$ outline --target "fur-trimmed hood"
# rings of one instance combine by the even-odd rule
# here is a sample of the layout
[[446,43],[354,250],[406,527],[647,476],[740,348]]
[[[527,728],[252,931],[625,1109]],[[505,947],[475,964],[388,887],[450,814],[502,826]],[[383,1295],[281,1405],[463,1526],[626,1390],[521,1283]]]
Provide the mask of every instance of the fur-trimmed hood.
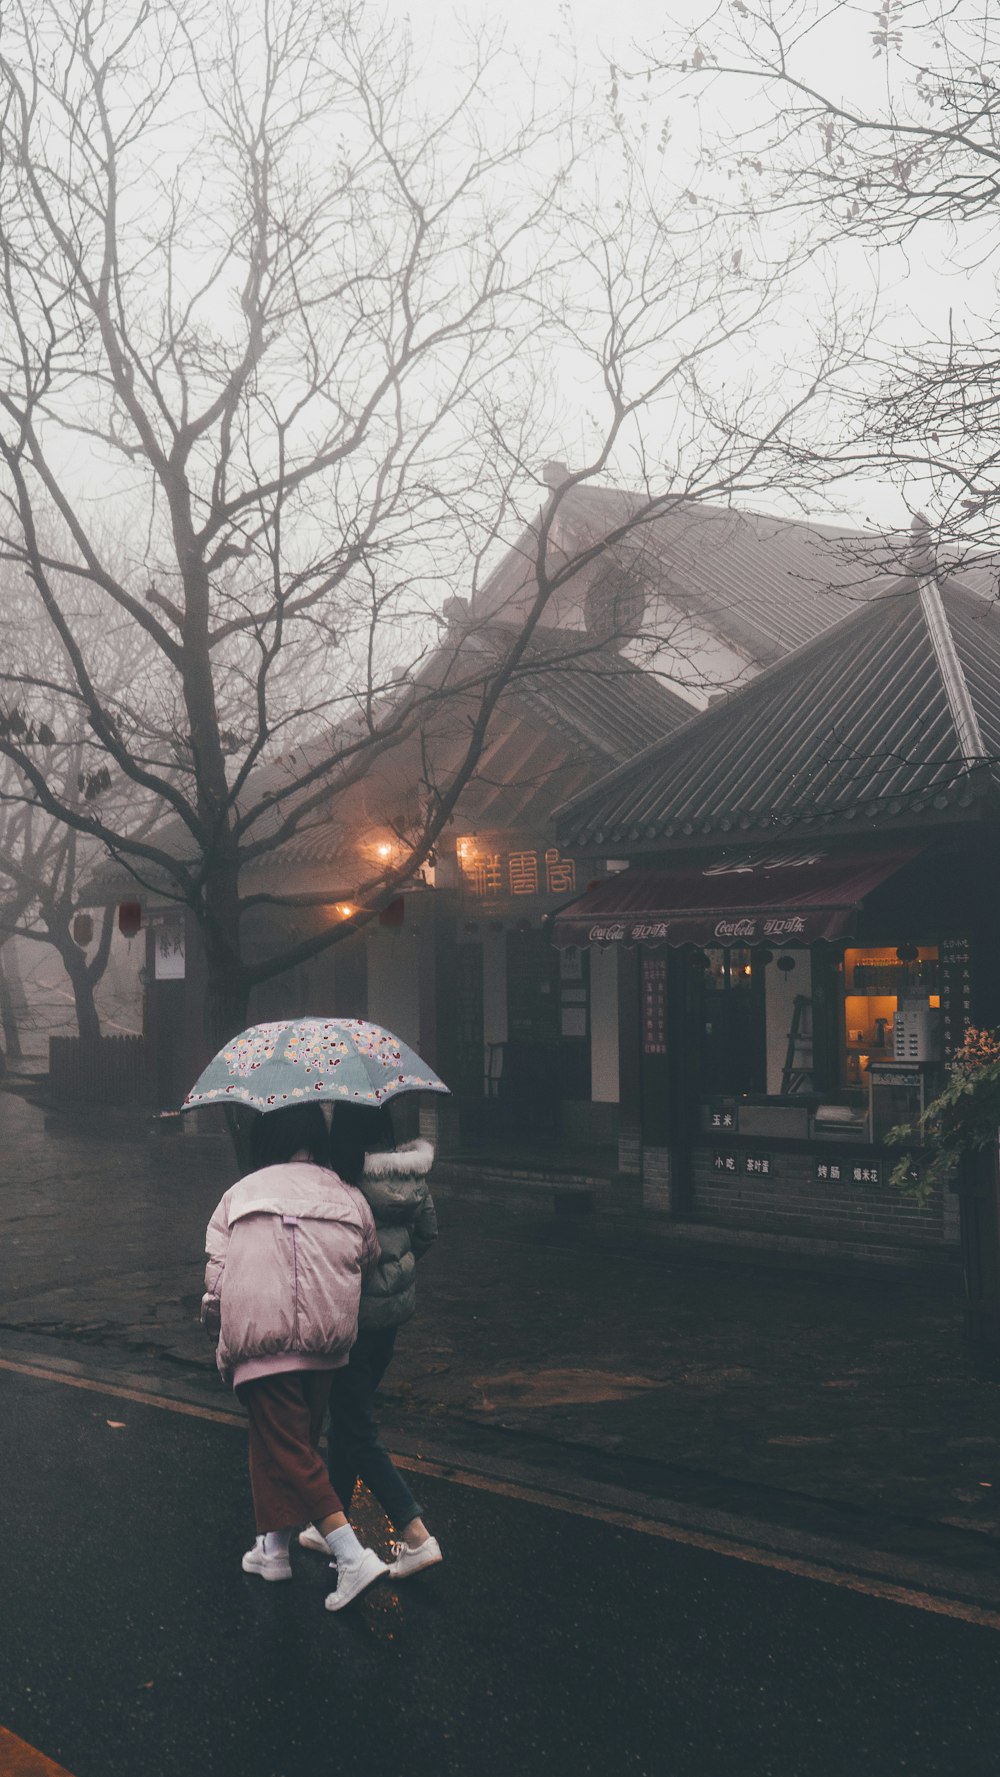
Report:
[[437,1236],[436,1214],[427,1181],[434,1159],[434,1149],[427,1140],[417,1140],[390,1151],[368,1154],[359,1186],[372,1210],[382,1251],[379,1266],[367,1281],[361,1297],[359,1324],[363,1328],[386,1328],[401,1325],[415,1311],[415,1262],[426,1252]]
[[423,1178],[429,1173],[435,1157],[431,1143],[423,1139],[418,1139],[393,1150],[366,1155],[363,1179],[368,1180],[407,1176]]

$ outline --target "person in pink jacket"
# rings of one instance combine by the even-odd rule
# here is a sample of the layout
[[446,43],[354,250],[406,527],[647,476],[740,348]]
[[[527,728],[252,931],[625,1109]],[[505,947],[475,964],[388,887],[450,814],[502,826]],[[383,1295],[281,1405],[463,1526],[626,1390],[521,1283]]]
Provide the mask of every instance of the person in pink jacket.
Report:
[[310,1518],[323,1537],[337,1566],[338,1583],[325,1605],[337,1611],[388,1570],[374,1552],[360,1544],[330,1483],[317,1445],[332,1374],[346,1364],[356,1337],[361,1286],[379,1262],[379,1247],[371,1211],[362,1192],[348,1185],[328,1168],[329,1135],[322,1109],[315,1101],[257,1116],[250,1141],[253,1170],[226,1192],[211,1219],[206,1235],[207,1263],[201,1320],[217,1343],[217,1367],[245,1406],[249,1423],[249,1468],[258,1537],[241,1562],[245,1572],[270,1580],[290,1579],[289,1543],[293,1530]]

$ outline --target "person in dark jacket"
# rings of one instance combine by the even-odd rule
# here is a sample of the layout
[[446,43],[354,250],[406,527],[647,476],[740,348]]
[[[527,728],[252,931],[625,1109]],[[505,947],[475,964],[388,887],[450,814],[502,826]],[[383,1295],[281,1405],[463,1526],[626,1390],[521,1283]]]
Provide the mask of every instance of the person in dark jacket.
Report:
[[[344,1181],[359,1186],[372,1210],[380,1245],[380,1261],[363,1284],[359,1312],[359,1332],[347,1365],[332,1377],[329,1398],[328,1467],[331,1483],[348,1513],[358,1476],[378,1500],[399,1535],[389,1573],[403,1578],[443,1560],[440,1545],[424,1525],[421,1507],[381,1441],[374,1411],[374,1395],[392,1359],[397,1331],[415,1312],[415,1266],[437,1237],[437,1220],[427,1181],[434,1156],[431,1144],[421,1140],[394,1149],[391,1119],[387,1107],[376,1108],[345,1102],[334,1107],[329,1163]],[[299,1535],[303,1547],[321,1549],[321,1538],[310,1527]]]

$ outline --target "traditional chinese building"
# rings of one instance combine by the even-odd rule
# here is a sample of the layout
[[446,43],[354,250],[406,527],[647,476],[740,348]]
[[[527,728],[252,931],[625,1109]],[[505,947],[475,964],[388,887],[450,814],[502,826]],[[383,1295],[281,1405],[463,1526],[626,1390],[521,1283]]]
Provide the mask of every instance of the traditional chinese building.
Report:
[[[257,990],[251,1014],[259,1019],[305,1012],[365,1013],[399,1031],[454,1085],[456,1106],[433,1106],[443,1145],[516,1134],[533,1144],[541,1134],[617,1154],[621,1076],[618,963],[613,948],[552,946],[546,922],[565,900],[625,864],[628,852],[560,846],[551,825],[551,811],[683,724],[724,684],[742,682],[855,609],[862,563],[876,545],[856,533],[747,513],[682,504],[631,530],[639,498],[601,487],[560,488],[565,472],[553,464],[547,477],[560,510],[548,545],[550,570],[618,528],[615,548],[565,580],[554,594],[520,675],[502,700],[483,757],[427,872],[386,914],[307,964]],[[246,923],[259,955],[288,935],[307,936],[323,923],[351,924],[350,892],[392,848],[416,807],[422,769],[416,743],[383,754],[365,776],[254,869],[247,893],[292,895],[302,904],[294,912],[258,910]],[[145,1020],[151,1089],[161,1106],[176,1104],[200,1055],[201,987],[197,939],[173,909],[144,894],[148,940]],[[453,600],[449,616],[479,648],[502,650],[523,619],[534,581],[538,526],[529,527],[467,604]],[[110,868],[103,873],[104,893],[134,893],[130,879]],[[444,731],[436,741],[445,765],[449,739]]]
[[617,960],[621,1168],[640,1178],[647,1208],[681,1217],[863,1242],[947,1247],[959,1241],[956,1199],[938,1191],[921,1207],[886,1182],[899,1151],[885,1145],[890,1127],[915,1123],[968,1024],[1000,1023],[1000,964],[995,932],[995,886],[1000,855],[1000,614],[995,603],[921,564],[833,627],[567,804],[557,815],[556,832],[567,851],[628,860],[628,868],[567,905],[555,921],[555,944]]
[[[625,658],[681,687],[695,707],[702,707],[719,689],[731,689],[829,628],[870,594],[872,578],[898,559],[898,544],[872,533],[684,500],[644,519],[645,496],[594,484],[566,485],[566,465],[548,464],[544,476],[553,492],[545,515],[553,517],[545,562],[554,576],[562,564],[582,558],[598,539],[618,537],[612,547],[568,577],[552,594],[542,622],[565,634],[613,635]],[[528,527],[470,601],[473,618],[520,622],[535,599],[539,524]]]
[[[586,861],[563,854],[552,839],[551,808],[686,719],[692,707],[656,677],[625,661],[611,643],[546,631],[501,700],[477,769],[436,849],[433,864],[377,920],[361,921],[351,893],[399,844],[399,833],[417,822],[428,735],[414,737],[380,755],[366,775],[309,816],[293,837],[263,856],[241,885],[247,895],[295,900],[295,908],[262,905],[246,918],[247,943],[258,957],[335,923],[343,933],[326,952],[257,988],[250,1006],[254,1021],[307,1014],[371,1016],[410,1042],[453,1086],[438,1139],[454,1147],[463,1117],[471,1140],[506,1119],[513,1128],[533,1121],[544,1082],[546,1127],[562,1128],[561,1103],[573,1101],[572,1130],[581,1134],[596,1102],[607,1141],[615,1138],[612,1081],[590,1030],[614,1012],[614,991],[584,958],[559,957],[549,942],[545,919],[589,878]],[[175,1107],[203,1062],[201,959],[197,927],[153,887],[143,894],[145,1032],[150,1095],[161,1109]],[[445,707],[431,739],[436,766],[443,774],[465,746],[461,706]],[[94,878],[105,896],[135,895],[134,881],[118,867],[108,866]],[[477,625],[475,646],[501,648],[511,638],[501,625]],[[256,801],[287,770],[281,760],[253,780],[249,792]],[[163,825],[157,843],[185,842],[182,829]]]

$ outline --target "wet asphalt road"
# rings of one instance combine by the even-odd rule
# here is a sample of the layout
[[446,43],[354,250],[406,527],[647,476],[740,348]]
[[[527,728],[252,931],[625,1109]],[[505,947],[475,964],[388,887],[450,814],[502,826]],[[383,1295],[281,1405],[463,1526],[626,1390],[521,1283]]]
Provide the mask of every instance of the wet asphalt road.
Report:
[[441,1480],[420,1482],[428,1517],[446,1549],[447,1566],[395,1587],[383,1582],[341,1618],[323,1611],[327,1569],[320,1558],[299,1554],[293,1582],[271,1586],[242,1574],[238,1558],[252,1537],[242,1429],[0,1370],[0,1479],[6,1519],[0,1549],[0,1722],[78,1777],[295,1777],[308,1773],[483,1777],[639,1773],[652,1777],[872,1777],[901,1772],[938,1777],[994,1777],[1000,1765],[1000,1633]]

